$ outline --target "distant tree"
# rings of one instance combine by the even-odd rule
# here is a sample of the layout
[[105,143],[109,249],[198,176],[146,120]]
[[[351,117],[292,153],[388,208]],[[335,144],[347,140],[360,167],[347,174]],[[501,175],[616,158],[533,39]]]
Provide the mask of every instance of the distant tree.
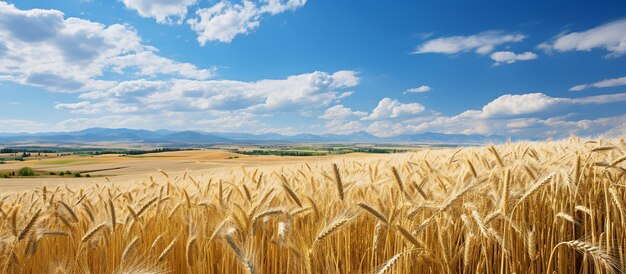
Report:
[[23,177],[30,176],[34,176],[35,174],[33,169],[29,167],[24,167],[18,170],[19,177],[20,176],[25,176]]
[[74,177],[81,177],[81,174],[80,173],[76,173],[75,172]]

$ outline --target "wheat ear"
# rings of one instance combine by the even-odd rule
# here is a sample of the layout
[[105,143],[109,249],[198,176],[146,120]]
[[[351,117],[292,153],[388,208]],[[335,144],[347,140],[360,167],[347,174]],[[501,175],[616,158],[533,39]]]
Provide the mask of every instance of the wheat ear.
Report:
[[368,212],[381,221],[385,224],[387,224],[389,223],[387,219],[383,214],[379,212],[371,206],[368,205],[364,203],[359,203],[359,206],[366,210]]
[[611,256],[604,250],[598,246],[592,243],[587,242],[578,240],[574,240],[572,241],[562,242],[556,245],[552,250],[549,259],[546,273],[551,273],[553,257],[557,248],[564,245],[571,248],[578,252],[587,256],[597,265],[602,266],[607,272],[612,273],[621,273],[621,269],[620,264],[618,259]]
[[314,242],[318,242],[335,233],[344,225],[350,221],[350,218],[343,217],[331,223],[324,228],[317,236]]
[[39,209],[31,218],[18,235],[18,238],[17,236],[18,241],[23,239],[30,231],[33,227],[37,220],[41,212],[41,209]]
[[177,240],[177,238],[174,238],[166,247],[161,253],[158,258],[158,261],[162,261],[172,248],[176,242]]
[[335,181],[337,189],[338,192],[341,200],[343,201],[344,199],[344,186],[342,181],[340,172],[338,167],[336,163],[334,163],[333,166],[333,170],[335,177]]

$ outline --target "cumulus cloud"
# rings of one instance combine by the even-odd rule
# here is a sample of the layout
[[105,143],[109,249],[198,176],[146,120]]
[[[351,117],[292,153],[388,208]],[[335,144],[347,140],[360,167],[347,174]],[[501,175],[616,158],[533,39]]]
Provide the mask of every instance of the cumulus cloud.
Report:
[[589,84],[583,84],[574,86],[568,90],[572,91],[581,91],[590,88],[599,88],[614,87],[619,86],[626,85],[626,77],[618,77],[620,78],[607,79],[593,83]]
[[113,87],[103,90],[84,93],[79,96],[85,102],[73,103],[57,103],[57,109],[68,109],[75,112],[114,112],[119,113],[126,112],[151,113],[164,111],[185,112],[212,111],[244,111],[250,113],[262,114],[278,112],[301,112],[313,109],[319,109],[348,96],[352,93],[344,89],[358,85],[358,81],[345,82],[345,75],[352,75],[357,74],[344,72],[331,74],[324,72],[314,72],[305,74],[290,76],[284,79],[249,82],[226,80],[213,80],[203,81],[199,80],[177,79],[154,81],[144,79],[120,82]]
[[136,10],[141,17],[155,18],[158,23],[164,23],[169,24],[176,23],[180,24],[186,16],[188,7],[195,4],[198,0],[123,0],[124,5],[129,9]]
[[[143,43],[141,38],[134,29],[125,25],[116,24],[108,26],[98,23],[77,18],[65,18],[61,11],[39,9],[21,10],[5,2],[0,2],[0,40],[2,44],[2,54],[0,54],[0,79],[31,85],[44,87],[50,90],[70,92],[108,87],[116,83],[101,79],[105,73],[111,72],[143,76],[170,75],[190,79],[208,79],[214,74],[213,69],[200,69],[190,63],[180,63],[158,55],[157,49]],[[128,71],[129,67],[138,73]]]
[[537,58],[537,54],[530,52],[526,52],[518,54],[515,53],[510,51],[498,51],[500,52],[495,52],[490,55],[490,58],[495,61],[496,66],[497,65],[504,64],[511,64],[516,62],[517,61],[521,61],[532,60]]
[[420,93],[427,92],[432,90],[432,88],[426,85],[422,85],[422,86],[415,88],[411,88],[405,91],[405,93]]
[[527,128],[537,124],[540,120],[536,118],[522,118],[520,119],[513,119],[509,122],[506,125],[507,128],[515,129],[522,128]]
[[401,118],[413,115],[415,115],[424,111],[425,107],[418,103],[410,103],[404,104],[395,99],[387,98],[382,98],[379,102],[376,108],[372,112],[369,116],[363,118],[363,120],[375,120],[393,118]]
[[360,78],[358,77],[358,73],[355,71],[348,70],[344,70],[340,71],[334,72],[332,76],[333,82],[331,87],[335,88],[352,87],[353,87],[359,84]]
[[526,35],[513,33],[509,34],[498,31],[486,31],[474,35],[466,36],[457,36],[441,37],[427,41],[416,47],[414,54],[430,53],[453,54],[462,53],[472,51],[482,55],[492,52],[497,46],[508,43],[520,42],[526,38]]
[[539,48],[549,51],[565,52],[568,51],[589,51],[593,49],[600,48],[604,49],[610,53],[605,56],[609,58],[622,57],[626,52],[626,19],[622,19],[579,32],[564,33],[552,39],[552,41],[540,43]]
[[467,115],[479,116],[482,118],[489,118],[503,116],[509,116],[529,114],[551,109],[556,107],[566,99],[560,98],[554,98],[541,93],[530,93],[528,94],[515,95],[511,94],[503,95],[490,102],[482,108],[482,110],[478,112],[470,111],[464,113]]
[[342,105],[336,105],[329,108],[321,115],[317,118],[328,120],[325,125],[327,132],[335,134],[350,134],[356,132],[362,131],[367,127],[364,123],[357,120],[368,115],[367,112],[358,111],[354,111],[350,108],[346,107]]
[[136,74],[140,76],[154,77],[158,75],[177,75],[192,79],[206,79],[215,74],[215,68],[205,69],[199,70],[195,65],[188,63],[181,63],[158,55],[153,51],[145,51],[114,57],[109,61],[113,71],[122,74],[129,68],[133,68],[136,69]]
[[222,132],[245,131],[268,126],[266,123],[260,122],[256,116],[250,113],[239,111],[210,111],[208,112],[211,117],[194,122],[195,125],[213,132]]
[[353,111],[353,110],[342,105],[335,105],[335,106],[328,108],[319,118],[331,120],[345,119],[366,116],[367,114],[366,112],[358,111]]
[[560,138],[573,134],[585,136],[595,135],[610,131],[626,122],[626,115],[613,116],[594,119],[576,119],[575,108],[581,105],[595,105],[622,102],[626,101],[626,93],[570,98],[551,97],[542,93],[530,93],[517,95],[509,94],[503,95],[486,104],[480,110],[467,110],[455,116],[430,115],[397,121],[386,119],[379,120],[369,125],[367,131],[373,134],[384,136],[429,132],[473,134],[515,136],[525,138],[547,138],[551,137]]
[[334,134],[350,134],[362,131],[366,129],[366,126],[362,122],[358,121],[333,120],[327,122],[325,126],[328,132]]
[[234,4],[228,1],[221,1],[208,8],[204,8],[196,10],[196,17],[186,21],[198,35],[197,41],[204,46],[207,42],[216,41],[230,43],[238,34],[246,34],[258,27],[262,18],[266,14],[275,15],[286,11],[295,10],[305,5],[307,0],[289,0],[285,1],[277,0],[268,0],[257,3],[248,0],[244,0],[241,4]]
[[516,94],[505,94],[488,103],[480,111],[470,110],[462,113],[461,116],[479,118],[494,118],[527,115],[545,112],[551,112],[575,105],[602,104],[626,101],[626,93],[592,96],[576,98],[566,98],[552,97],[542,93]]

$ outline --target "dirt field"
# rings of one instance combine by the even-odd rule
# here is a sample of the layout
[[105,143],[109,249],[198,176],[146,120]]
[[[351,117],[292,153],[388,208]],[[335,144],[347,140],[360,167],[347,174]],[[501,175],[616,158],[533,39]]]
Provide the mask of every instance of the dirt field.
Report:
[[272,165],[281,166],[285,165],[320,162],[343,158],[347,159],[381,157],[392,157],[392,155],[356,153],[341,155],[301,157],[289,156],[275,156],[271,155],[255,156],[242,155],[219,150],[198,150],[194,151],[185,151],[154,153],[134,156],[109,155],[87,156],[70,155],[66,156],[52,156],[37,158],[32,158],[22,162],[15,161],[0,165],[0,171],[15,171],[23,167],[30,167],[38,171],[55,172],[70,171],[74,173],[91,174],[92,178],[65,176],[50,176],[26,178],[15,177],[11,178],[0,178],[0,192],[23,191],[46,185],[50,187],[55,187],[60,185],[77,186],[83,186],[87,184],[107,182],[107,179],[115,183],[125,184],[156,175],[161,170],[173,175],[182,174],[187,171],[191,174],[200,174],[210,170],[217,172],[235,167],[256,167]]

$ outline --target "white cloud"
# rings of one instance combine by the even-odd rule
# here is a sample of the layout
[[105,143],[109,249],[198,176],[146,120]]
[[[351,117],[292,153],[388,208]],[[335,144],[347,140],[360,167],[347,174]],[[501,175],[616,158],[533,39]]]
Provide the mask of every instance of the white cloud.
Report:
[[575,50],[576,51],[589,51],[596,48],[602,48],[609,52],[605,57],[620,57],[626,53],[626,19],[622,19],[579,32],[573,32],[559,35],[551,41],[540,44],[539,48],[549,51],[555,51],[562,52]]
[[619,86],[626,85],[626,77],[618,77],[620,78],[607,79],[593,83],[589,84],[576,85],[569,89],[571,91],[581,91],[590,88],[602,88]]
[[261,2],[265,4],[261,6],[262,12],[266,12],[275,15],[287,11],[292,11],[298,9],[306,4],[307,0],[263,0]]
[[358,84],[358,80],[346,82],[344,76],[351,73],[339,73],[312,72],[312,73],[290,76],[285,79],[275,80],[263,80],[251,82],[224,80],[212,80],[208,81],[177,79],[158,81],[143,80],[124,81],[108,89],[81,94],[80,98],[86,100],[89,104],[63,103],[57,104],[57,108],[70,110],[77,113],[80,111],[89,113],[124,112],[149,113],[168,111],[178,112],[221,111],[242,111],[259,114],[282,112],[301,112],[313,109],[319,109],[350,95],[350,91],[342,90]]
[[404,93],[420,93],[427,92],[432,90],[432,88],[426,85],[422,85],[422,86],[415,88],[411,88],[405,91],[407,92]]
[[626,122],[626,115],[608,117],[593,119],[574,119],[582,114],[575,114],[578,105],[593,105],[622,102],[626,101],[626,93],[593,96],[574,98],[563,98],[553,97],[540,93],[530,93],[517,95],[508,94],[503,95],[488,103],[481,110],[467,110],[455,116],[425,115],[411,119],[399,120],[382,119],[369,125],[367,131],[380,136],[387,136],[428,132],[456,133],[513,136],[532,138],[547,138],[551,137],[560,138],[566,137],[570,134],[575,134],[583,136],[594,136],[600,133],[607,132],[615,134],[611,129],[619,127]]
[[187,78],[194,79],[207,79],[215,74],[215,68],[198,70],[195,65],[188,63],[180,63],[158,55],[152,51],[145,51],[142,52],[113,57],[110,61],[113,71],[123,74],[125,69],[130,68],[136,68],[137,70],[136,74],[142,76],[153,77],[159,75],[174,75],[178,74]]
[[490,58],[496,62],[495,64],[497,65],[502,64],[511,64],[516,62],[517,61],[521,61],[532,60],[537,58],[537,54],[530,52],[526,52],[518,54],[515,53],[510,51],[498,51],[500,52],[495,52],[490,55]]
[[418,46],[414,52],[415,54],[428,53],[455,54],[473,51],[482,55],[487,54],[493,51],[495,47],[507,43],[512,43],[519,42],[525,39],[527,37],[522,34],[508,34],[498,31],[486,31],[474,35],[466,36],[455,36],[443,37],[430,40]]
[[212,117],[208,119],[199,120],[194,124],[209,131],[216,132],[248,131],[251,129],[255,129],[268,126],[268,125],[257,120],[256,116],[250,113],[238,111],[209,111],[209,113]]
[[[36,9],[28,10],[19,10],[14,6],[5,2],[0,2],[0,40],[3,45],[3,54],[0,54],[0,79],[12,81],[24,84],[44,87],[50,90],[68,92],[95,89],[112,86],[115,82],[98,79],[108,72],[125,73],[123,77],[143,76],[170,75],[193,79],[207,79],[213,75],[213,69],[199,69],[191,64],[177,62],[158,55],[156,48],[144,44],[135,30],[125,25],[116,24],[108,26],[98,23],[77,18],[65,18],[61,11]],[[125,71],[128,67],[138,72]]]
[[610,123],[611,128],[608,130],[603,134],[605,137],[612,138],[621,138],[625,136],[626,136],[626,119],[625,117],[621,124],[617,123]]
[[186,16],[188,7],[195,4],[198,0],[123,0],[124,5],[129,9],[136,10],[141,17],[150,17],[155,18],[158,23],[165,23],[170,24],[174,22],[180,24]]
[[366,129],[366,125],[362,122],[354,119],[358,119],[367,116],[367,112],[355,111],[342,105],[336,105],[329,108],[318,118],[329,120],[325,125],[325,127],[328,133],[337,134],[350,134],[356,132],[362,131]]
[[[593,119],[569,120],[564,117],[549,118],[538,122],[540,126],[531,130],[536,133],[536,134],[545,138],[555,137],[562,138],[572,135],[583,136],[597,136],[604,135],[607,137],[623,137],[623,130],[626,123],[626,114],[624,115],[612,116]],[[620,133],[622,131],[622,135],[616,135]]]
[[216,41],[230,43],[238,34],[246,34],[258,27],[261,19],[264,14],[268,14],[275,15],[286,11],[298,9],[306,4],[306,0],[290,0],[286,1],[274,0],[268,0],[257,3],[247,0],[243,0],[241,4],[236,4],[226,1],[221,1],[210,7],[196,10],[196,18],[192,18],[186,21],[198,35],[197,41],[204,46],[207,42]]
[[603,104],[621,102],[626,101],[626,93],[617,93],[619,94],[600,95],[584,97],[581,97],[573,99],[564,99],[564,101],[573,104],[577,104],[581,105],[586,104]]
[[353,111],[353,110],[342,105],[335,105],[335,106],[328,108],[319,118],[331,120],[345,119],[366,116],[367,114],[366,112],[358,111]]
[[68,110],[72,113],[79,114],[94,114],[95,112],[94,108],[92,108],[90,103],[87,101],[81,101],[83,102],[73,103],[60,103],[55,105],[55,108],[61,110]]
[[485,105],[479,113],[466,112],[466,115],[476,115],[482,118],[489,118],[503,116],[509,116],[530,114],[551,109],[555,107],[565,99],[559,98],[554,98],[541,93],[531,93],[518,95],[509,94],[503,95]]
[[383,98],[369,116],[363,118],[363,120],[376,120],[394,118],[402,118],[418,114],[424,111],[425,107],[418,103],[412,103],[404,104],[395,99],[387,98]]
[[[283,79],[268,79],[250,82],[226,80],[211,80],[205,81],[180,79],[158,80],[148,80],[144,79],[124,81],[106,89],[80,94],[81,101],[56,103],[56,108],[70,113],[88,115],[92,117],[68,120],[63,126],[76,128],[93,122],[95,127],[108,119],[97,117],[93,114],[107,114],[103,117],[118,116],[109,114],[123,114],[129,118],[124,120],[130,124],[142,117],[147,117],[140,125],[144,127],[156,128],[163,127],[181,129],[198,129],[214,131],[240,131],[247,132],[256,131],[269,125],[262,120],[277,115],[294,115],[302,117],[309,114],[318,113],[330,105],[335,104],[352,93],[346,90],[359,84],[359,79],[355,71],[340,71],[335,73],[317,72],[290,76]],[[366,128],[360,122],[349,120],[366,116],[367,112],[353,111],[340,105],[326,110],[324,117],[330,120],[327,125],[336,127],[344,133]],[[164,112],[172,116],[163,117]],[[160,118],[164,123],[158,124]]]
[[335,72],[332,76],[333,82],[331,87],[335,88],[352,87],[358,85],[360,80],[357,72],[348,70],[343,70],[341,71]]
[[248,1],[244,1],[242,5],[236,4],[235,5],[222,1],[209,8],[200,9],[196,12],[197,18],[187,20],[191,27],[198,35],[198,41],[202,46],[211,41],[231,42],[237,34],[246,34],[260,25],[259,21],[260,17],[256,5],[252,2]]
[[553,112],[576,105],[602,104],[626,101],[626,93],[592,96],[576,98],[565,98],[551,97],[542,93],[530,93],[518,95],[508,94],[503,95],[488,103],[480,110],[469,110],[462,113],[459,116],[463,117],[484,119],[530,115],[540,113]]
[[383,120],[381,121],[376,121],[372,123],[367,127],[366,132],[378,136],[382,137],[386,137],[395,136],[403,134],[410,133],[406,128],[406,123],[401,123],[390,121]]
[[366,126],[362,122],[358,121],[330,120],[332,121],[327,122],[325,126],[328,132],[334,134],[349,134],[362,131],[366,129]]
[[523,118],[519,119],[513,119],[509,122],[506,125],[507,128],[517,129],[518,128],[527,128],[532,126],[538,123],[539,119],[535,118]]

